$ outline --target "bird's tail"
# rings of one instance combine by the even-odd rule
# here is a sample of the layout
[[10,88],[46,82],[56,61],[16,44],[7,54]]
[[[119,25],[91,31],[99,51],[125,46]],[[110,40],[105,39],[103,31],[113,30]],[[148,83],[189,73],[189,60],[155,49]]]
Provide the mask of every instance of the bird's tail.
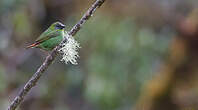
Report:
[[25,48],[27,49],[36,47],[39,43],[34,43],[30,45]]

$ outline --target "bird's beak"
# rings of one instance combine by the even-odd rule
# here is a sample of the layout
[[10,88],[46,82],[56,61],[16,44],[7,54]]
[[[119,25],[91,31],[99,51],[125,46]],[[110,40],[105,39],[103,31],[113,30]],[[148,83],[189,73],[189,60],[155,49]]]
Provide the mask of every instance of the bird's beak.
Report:
[[60,25],[60,28],[63,29],[65,28],[65,25],[61,24],[63,25]]
[[65,25],[62,24],[61,27],[63,30],[65,27]]
[[65,25],[61,25],[61,26],[64,30],[65,26]]
[[58,25],[59,30],[60,29],[64,29],[65,27],[65,25],[61,24],[62,25]]

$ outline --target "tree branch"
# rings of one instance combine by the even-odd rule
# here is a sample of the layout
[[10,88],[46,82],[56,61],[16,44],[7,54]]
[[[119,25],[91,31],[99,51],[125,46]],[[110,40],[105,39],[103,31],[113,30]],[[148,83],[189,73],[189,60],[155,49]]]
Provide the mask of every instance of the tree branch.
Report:
[[[67,40],[65,37],[62,42],[55,48],[52,51],[45,59],[45,61],[43,63],[37,70],[33,75],[29,81],[27,82],[23,88],[15,98],[9,106],[7,110],[15,110],[20,104],[23,100],[24,98],[31,89],[32,88],[35,86],[42,75],[47,69],[53,61],[57,55],[58,54],[58,50],[61,48],[61,44],[65,43]],[[83,24],[92,16],[96,9],[100,7],[105,1],[106,0],[97,0],[88,10],[83,16],[78,23],[74,26],[73,27],[68,33],[69,35],[74,36],[80,29]]]

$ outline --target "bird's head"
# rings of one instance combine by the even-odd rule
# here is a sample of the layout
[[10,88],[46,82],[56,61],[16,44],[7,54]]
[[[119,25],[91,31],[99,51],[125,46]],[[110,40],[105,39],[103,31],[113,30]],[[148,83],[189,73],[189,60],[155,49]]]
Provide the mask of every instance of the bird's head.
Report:
[[56,22],[54,23],[49,27],[53,30],[61,30],[65,28],[65,25],[59,22]]

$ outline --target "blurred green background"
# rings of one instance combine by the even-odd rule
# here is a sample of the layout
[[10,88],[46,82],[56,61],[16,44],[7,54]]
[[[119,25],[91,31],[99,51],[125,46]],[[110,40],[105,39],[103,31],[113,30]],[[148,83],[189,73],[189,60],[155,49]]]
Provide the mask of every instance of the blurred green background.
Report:
[[[44,74],[39,81],[37,86],[33,88],[17,110],[197,110],[198,108],[198,49],[198,0],[107,0],[96,12],[93,17],[84,24],[82,28],[75,37],[82,47],[79,52],[80,56],[78,60],[78,65],[65,64],[60,61],[60,55]],[[0,0],[0,110],[5,110],[24,85],[42,63],[47,53],[37,49],[33,49],[25,50],[25,47],[30,44],[53,22],[59,21],[65,24],[68,32],[91,5],[95,1],[91,0]]]

